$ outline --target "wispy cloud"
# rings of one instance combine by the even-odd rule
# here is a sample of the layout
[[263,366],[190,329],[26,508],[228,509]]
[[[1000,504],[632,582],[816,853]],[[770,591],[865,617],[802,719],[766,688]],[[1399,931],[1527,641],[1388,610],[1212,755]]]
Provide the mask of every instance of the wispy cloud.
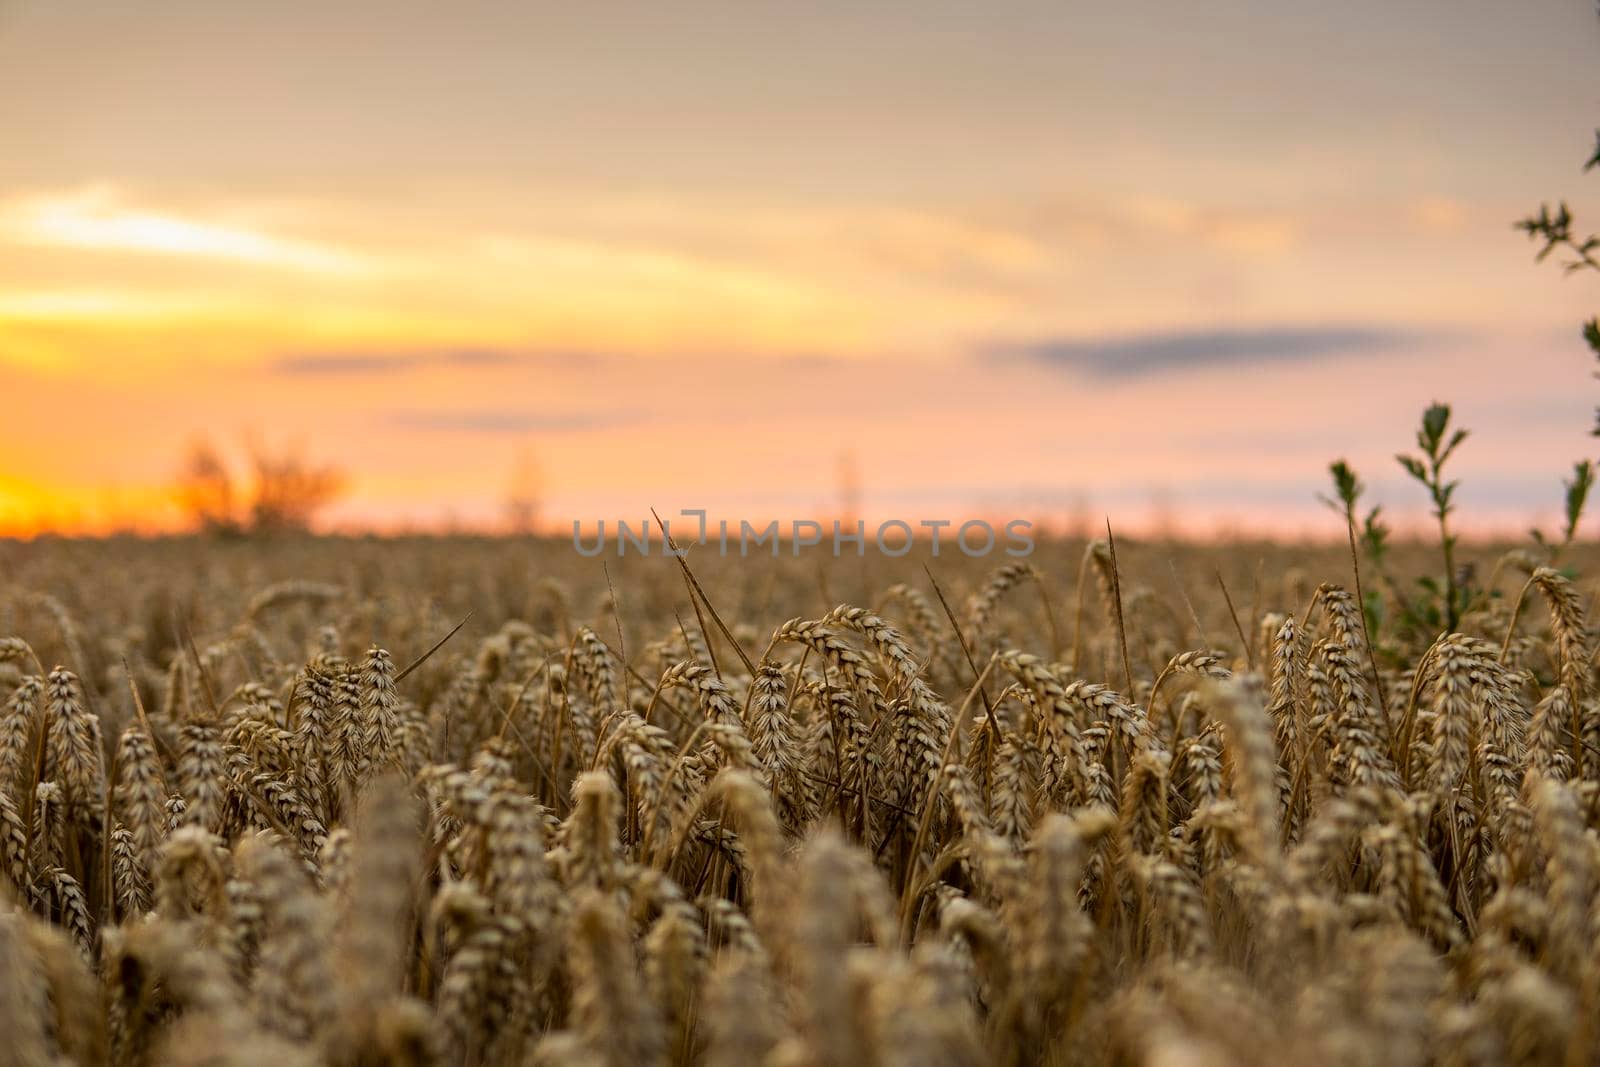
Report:
[[283,238],[243,226],[126,206],[115,192],[102,186],[70,193],[24,198],[0,206],[0,236],[28,245],[209,259],[327,274],[351,274],[364,269],[365,263],[350,251],[322,244]]
[[428,367],[458,367],[501,366],[517,361],[517,356],[510,352],[494,349],[463,348],[395,353],[349,352],[312,352],[287,355],[274,360],[269,366],[273,372],[289,375],[330,375],[398,373]]
[[365,351],[334,351],[289,353],[272,360],[267,367],[272,373],[291,376],[390,375],[435,368],[469,369],[542,364],[589,365],[602,358],[594,353],[562,350],[522,350],[474,347],[463,347],[387,352]]
[[1100,378],[1137,378],[1165,371],[1228,365],[1305,361],[1408,347],[1421,339],[1417,333],[1383,326],[1306,326],[1253,329],[1222,329],[1143,333],[1090,338],[1056,338],[987,347],[984,354],[990,357],[1021,359],[1084,372]]
[[613,429],[642,422],[646,416],[636,411],[533,412],[508,409],[475,408],[451,410],[405,410],[388,412],[381,420],[388,427],[410,431],[470,434],[502,434],[580,432]]

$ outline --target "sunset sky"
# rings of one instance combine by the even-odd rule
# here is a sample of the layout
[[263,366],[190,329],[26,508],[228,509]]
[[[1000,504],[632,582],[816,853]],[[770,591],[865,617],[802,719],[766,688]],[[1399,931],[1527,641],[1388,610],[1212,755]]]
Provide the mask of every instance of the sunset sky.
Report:
[[1554,513],[1561,475],[1596,446],[1587,433],[1600,394],[1577,325],[1600,310],[1597,276],[1565,276],[1510,225],[1544,200],[1568,199],[1585,230],[1600,229],[1600,174],[1581,173],[1600,121],[1600,23],[1591,0],[1424,0],[847,4],[236,3],[0,1],[0,534],[178,522],[167,487],[190,442],[204,435],[238,455],[251,435],[345,469],[350,490],[325,518],[338,527],[494,523],[521,456],[536,455],[547,517],[597,519],[701,506],[731,517],[809,515],[836,507],[842,455],[852,456],[867,513],[911,519],[1001,513],[1093,513],[1135,526],[1175,514],[1191,529],[1327,530],[1316,499],[1329,458],[1345,454],[1396,511],[1421,508],[1392,459],[1430,399],[1451,400],[1475,437],[1461,451],[1462,509],[1513,529]]

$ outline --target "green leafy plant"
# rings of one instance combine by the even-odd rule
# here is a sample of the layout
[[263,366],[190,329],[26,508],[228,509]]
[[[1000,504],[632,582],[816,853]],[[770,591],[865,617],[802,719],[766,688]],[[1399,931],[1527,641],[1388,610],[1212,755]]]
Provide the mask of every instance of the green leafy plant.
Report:
[[1557,249],[1566,249],[1572,257],[1564,265],[1564,269],[1569,272],[1585,269],[1600,269],[1600,259],[1596,259],[1596,252],[1600,250],[1600,235],[1591,234],[1581,239],[1574,235],[1572,228],[1574,220],[1567,204],[1562,200],[1553,212],[1548,204],[1541,204],[1538,214],[1519,220],[1516,226],[1534,239],[1543,241],[1544,245],[1536,255],[1536,261],[1542,262]]
[[[1399,585],[1388,564],[1392,530],[1384,518],[1381,504],[1364,509],[1362,501],[1367,487],[1347,461],[1341,458],[1328,465],[1333,487],[1332,495],[1317,494],[1320,500],[1344,520],[1356,549],[1365,562],[1365,572],[1375,577],[1380,588],[1366,588],[1361,599],[1367,625],[1375,647],[1383,644],[1385,622],[1392,623],[1391,637],[1403,644],[1419,639],[1430,641],[1450,617],[1445,606],[1452,597],[1457,605],[1457,621],[1472,601],[1474,591],[1458,578],[1442,587],[1436,578],[1426,577],[1417,580],[1422,596],[1410,595]],[[1434,404],[1445,412],[1434,451],[1441,466],[1451,449],[1467,436],[1460,430],[1450,443],[1441,438],[1448,423],[1448,407]],[[1449,533],[1448,570],[1454,566],[1455,537]],[[1434,442],[1426,417],[1418,439]],[[1454,485],[1441,487],[1447,511]],[[1429,464],[1423,463],[1420,468],[1425,477],[1429,476]],[[1398,646],[1390,646],[1385,653],[1393,656]],[[1430,455],[1429,446],[1423,446],[1424,455]]]
[[[1361,499],[1367,488],[1346,460],[1339,459],[1328,465],[1334,491],[1332,497],[1319,494],[1319,499],[1343,518],[1352,538],[1376,575],[1388,585],[1393,586],[1386,567],[1390,531],[1382,516],[1382,505],[1375,505],[1363,513]],[[1381,593],[1375,589],[1364,591],[1363,606],[1369,631],[1376,641],[1384,620],[1384,605]],[[1407,607],[1400,599],[1402,613]]]
[[[1600,234],[1592,234],[1579,238],[1573,231],[1574,219],[1566,202],[1562,200],[1553,211],[1548,204],[1541,204],[1537,215],[1529,215],[1514,225],[1534,240],[1544,242],[1535,257],[1540,263],[1560,248],[1570,255],[1564,266],[1567,273],[1583,270],[1600,270]],[[1600,360],[1600,318],[1591,318],[1582,325],[1582,337],[1589,348]],[[1596,150],[1583,166],[1585,172],[1600,166],[1600,130],[1596,130]],[[1591,431],[1591,435],[1600,436],[1600,408],[1596,408],[1595,424]]]
[[1321,497],[1323,502],[1344,516],[1348,524],[1355,529],[1358,542],[1364,554],[1377,566],[1383,566],[1387,553],[1390,530],[1382,518],[1382,505],[1374,505],[1357,521],[1361,498],[1366,488],[1347,461],[1340,459],[1331,463],[1329,468],[1335,491],[1334,497]]
[[1573,542],[1595,480],[1596,468],[1592,461],[1584,460],[1574,464],[1572,478],[1563,481],[1565,493],[1564,510],[1564,521],[1559,540],[1549,539],[1538,529],[1533,529],[1532,534],[1537,542],[1551,549],[1552,559],[1556,560]]
[[1428,624],[1455,631],[1471,595],[1465,575],[1457,572],[1455,553],[1458,538],[1450,530],[1449,517],[1453,510],[1453,498],[1459,482],[1446,479],[1444,465],[1470,433],[1464,429],[1450,429],[1451,407],[1435,401],[1424,411],[1416,439],[1422,456],[1399,453],[1396,458],[1404,470],[1428,491],[1439,532],[1444,575],[1442,584],[1432,577],[1419,578],[1419,583],[1430,595],[1420,608]]

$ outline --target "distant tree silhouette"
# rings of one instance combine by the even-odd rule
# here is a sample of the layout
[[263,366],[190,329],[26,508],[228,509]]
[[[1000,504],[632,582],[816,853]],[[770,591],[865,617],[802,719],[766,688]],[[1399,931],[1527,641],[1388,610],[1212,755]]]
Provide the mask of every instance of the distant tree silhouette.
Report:
[[308,527],[315,514],[338,497],[344,489],[345,479],[339,470],[329,465],[313,466],[296,450],[287,450],[277,455],[271,454],[259,440],[250,446],[250,459],[254,480],[250,511],[251,528],[256,531],[300,530]]
[[192,444],[180,472],[175,490],[179,506],[188,518],[191,526],[202,532],[215,534],[238,533],[240,528],[235,508],[235,495],[232,477],[225,463],[213,444],[203,439]]
[[345,479],[337,467],[310,464],[297,449],[290,448],[274,454],[259,439],[248,442],[249,490],[241,491],[227,463],[212,442],[202,439],[193,444],[177,479],[176,499],[195,530],[215,534],[267,533],[306,530],[318,511],[336,499],[344,489]]

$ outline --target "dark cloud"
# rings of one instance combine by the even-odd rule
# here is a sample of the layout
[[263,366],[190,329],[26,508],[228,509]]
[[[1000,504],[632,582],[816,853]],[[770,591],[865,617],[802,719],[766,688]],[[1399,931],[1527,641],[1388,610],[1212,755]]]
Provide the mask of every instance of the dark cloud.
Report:
[[388,412],[381,421],[389,427],[410,431],[446,433],[501,434],[580,432],[611,429],[640,423],[645,417],[637,412],[531,412],[514,410],[477,408],[450,410],[407,410]]
[[583,364],[594,362],[598,357],[583,352],[474,348],[461,348],[387,352],[346,352],[338,351],[293,353],[280,356],[268,365],[274,373],[286,375],[329,375],[392,374],[427,368],[470,368],[562,363]]
[[1160,332],[1093,338],[1065,338],[996,346],[987,350],[987,356],[1031,361],[1078,370],[1103,378],[1134,378],[1169,370],[1227,365],[1296,362],[1405,347],[1419,340],[1418,334],[1381,326],[1309,326],[1255,329]]

